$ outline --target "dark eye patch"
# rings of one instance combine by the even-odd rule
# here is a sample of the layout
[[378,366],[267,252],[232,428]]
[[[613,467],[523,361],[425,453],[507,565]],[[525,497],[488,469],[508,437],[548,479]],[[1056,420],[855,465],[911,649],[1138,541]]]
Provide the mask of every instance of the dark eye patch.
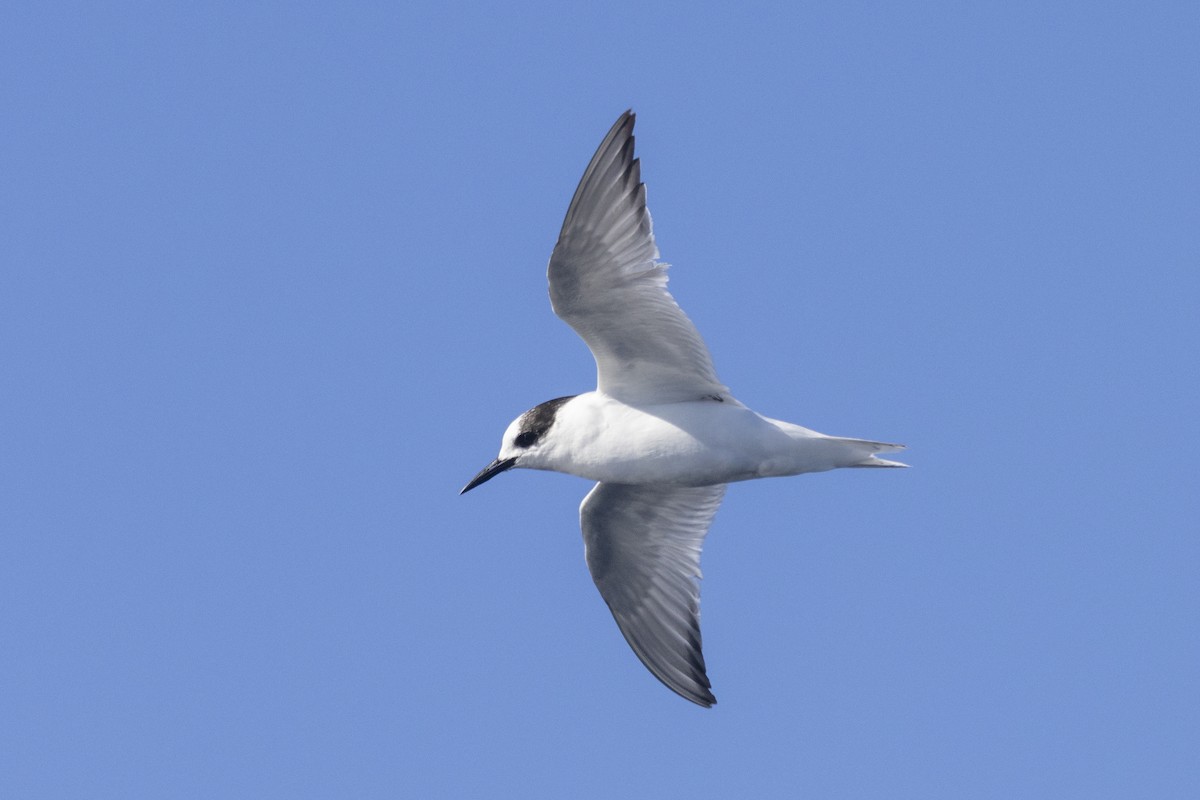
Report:
[[558,409],[574,397],[572,396],[558,398],[545,402],[526,412],[519,419],[519,426],[520,431],[514,438],[513,442],[516,447],[524,449],[530,447],[539,441],[546,432],[553,425]]

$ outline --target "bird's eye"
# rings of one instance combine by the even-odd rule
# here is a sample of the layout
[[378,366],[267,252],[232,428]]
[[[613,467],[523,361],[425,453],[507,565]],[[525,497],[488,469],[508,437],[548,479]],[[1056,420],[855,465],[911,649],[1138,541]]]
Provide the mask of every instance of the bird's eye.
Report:
[[536,433],[532,431],[524,431],[515,438],[514,442],[517,447],[527,448],[534,444],[538,437]]

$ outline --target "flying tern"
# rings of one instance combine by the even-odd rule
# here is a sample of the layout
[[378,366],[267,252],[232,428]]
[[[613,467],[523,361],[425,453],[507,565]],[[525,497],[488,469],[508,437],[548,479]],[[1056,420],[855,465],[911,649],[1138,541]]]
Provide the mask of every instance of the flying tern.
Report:
[[699,619],[700,556],[703,542],[729,482],[853,467],[906,467],[878,456],[903,449],[903,445],[834,436],[759,415],[738,401],[718,378],[709,352],[695,327],[667,290],[667,264],[659,262],[638,159],[634,157],[634,113],[626,110],[608,132],[587,167],[571,201],[547,268],[552,310],[585,341],[597,364],[596,390],[544,402],[515,418],[503,435],[499,455],[462,489],[463,494],[511,468],[558,471],[597,482],[579,507],[588,570],[629,645],[651,673],[680,696],[707,708],[715,703],[702,652]]

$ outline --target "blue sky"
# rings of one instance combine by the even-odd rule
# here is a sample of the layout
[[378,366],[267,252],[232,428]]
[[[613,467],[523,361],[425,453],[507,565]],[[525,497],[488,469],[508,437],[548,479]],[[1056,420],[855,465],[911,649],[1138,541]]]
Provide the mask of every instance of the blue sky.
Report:
[[[330,4],[19,4],[0,12],[0,369],[0,796],[30,798],[573,797],[1088,798],[1200,796],[1200,545],[1197,492],[1200,321],[1200,13],[1194,3],[600,4],[407,2]],[[550,313],[543,270],[576,181],[610,123],[633,106],[644,176],[674,294],[707,339],[722,378],[752,408],[830,433],[907,442],[910,471],[847,471],[732,486],[709,537],[704,558],[704,639],[718,706],[703,711],[659,686],[626,647],[585,571],[576,513],[588,483],[556,474],[509,473],[463,498],[457,490],[494,455],[508,420],[539,401],[593,387],[593,364],[581,342]]]

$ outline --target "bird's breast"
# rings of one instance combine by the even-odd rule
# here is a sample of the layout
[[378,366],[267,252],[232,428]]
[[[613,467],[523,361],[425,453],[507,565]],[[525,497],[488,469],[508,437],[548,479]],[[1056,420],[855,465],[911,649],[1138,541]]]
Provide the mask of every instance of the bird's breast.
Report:
[[555,464],[548,467],[602,482],[637,484],[709,485],[758,477],[764,459],[770,456],[769,441],[780,433],[765,420],[745,407],[705,401],[636,408],[613,402],[581,403],[563,419],[562,437]]

